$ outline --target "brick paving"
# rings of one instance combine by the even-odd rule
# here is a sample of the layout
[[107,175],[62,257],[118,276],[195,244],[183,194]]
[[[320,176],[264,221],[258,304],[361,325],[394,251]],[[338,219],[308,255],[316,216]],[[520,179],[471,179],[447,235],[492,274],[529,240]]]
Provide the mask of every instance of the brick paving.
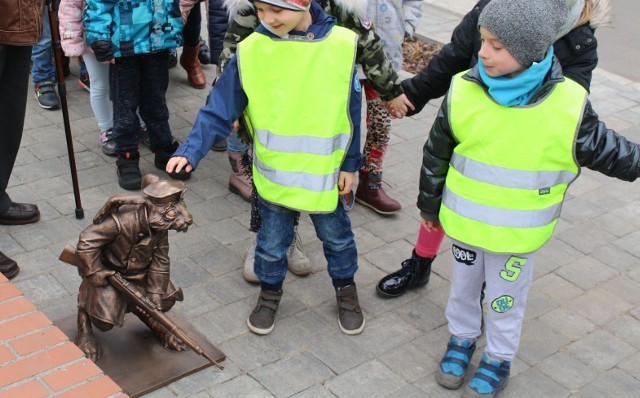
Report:
[[[274,333],[261,337],[249,333],[245,320],[255,301],[259,289],[242,281],[241,268],[248,241],[249,205],[226,189],[229,167],[226,153],[210,153],[187,183],[186,200],[195,222],[187,234],[171,234],[172,280],[185,291],[185,301],[173,308],[227,355],[224,372],[210,367],[146,395],[153,398],[186,397],[455,397],[461,394],[439,388],[433,375],[448,338],[444,312],[450,275],[449,239],[445,239],[428,287],[394,300],[383,300],[374,293],[375,283],[410,254],[417,232],[419,215],[415,205],[421,149],[440,101],[434,101],[418,116],[395,121],[385,171],[386,189],[405,206],[401,214],[384,218],[359,205],[350,213],[358,245],[360,269],[356,277],[368,324],[362,335],[350,337],[342,334],[337,327],[334,296],[322,253],[308,216],[302,218],[300,231],[316,272],[304,278],[288,275]],[[640,209],[640,185],[613,180],[586,169],[570,190],[557,231],[539,254],[525,320],[521,344],[504,397],[635,397],[640,389]],[[67,82],[68,97],[85,220],[76,220],[61,113],[43,110],[30,98],[23,142],[9,188],[13,200],[38,203],[43,219],[34,225],[15,227],[0,226],[0,248],[21,264],[22,271],[12,282],[0,279],[0,398],[49,396],[116,397],[125,396],[51,325],[51,321],[73,315],[80,278],[75,269],[56,260],[64,245],[76,243],[77,236],[109,196],[123,192],[117,185],[113,158],[102,155],[88,97],[71,76]],[[640,84],[598,69],[594,73],[591,100],[606,125],[640,143]],[[171,85],[167,96],[174,136],[184,140],[208,90],[194,90],[187,86],[185,73],[179,67],[171,71]],[[428,4],[419,35],[437,42],[446,42],[460,15]],[[152,155],[143,147],[142,172],[155,172]],[[36,374],[23,373],[26,362],[38,364]],[[204,72],[211,78],[212,67]]]

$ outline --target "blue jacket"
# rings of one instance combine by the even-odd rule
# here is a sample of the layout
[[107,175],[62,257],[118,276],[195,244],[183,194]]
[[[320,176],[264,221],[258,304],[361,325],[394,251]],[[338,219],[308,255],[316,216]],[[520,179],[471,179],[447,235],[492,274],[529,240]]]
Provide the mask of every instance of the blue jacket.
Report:
[[[182,36],[183,26],[178,0],[86,0],[85,10],[83,19],[87,44],[89,46],[96,41],[110,41],[112,45],[113,56],[117,58],[139,54],[145,54],[182,46]],[[156,8],[158,4],[162,6]]]
[[[226,67],[210,94],[207,105],[200,109],[192,129],[185,143],[183,143],[173,155],[185,157],[193,168],[197,167],[200,161],[209,151],[213,144],[228,137],[232,129],[232,123],[239,118],[249,102],[242,88],[236,55],[234,56]],[[357,73],[354,67],[352,90],[349,109],[351,119],[353,126],[353,136],[345,158],[341,167],[341,171],[354,172],[358,170],[361,162],[360,143],[361,105],[361,92],[357,77]],[[317,3],[312,2],[311,11],[313,22],[307,31],[313,33],[316,39],[326,36],[335,24],[336,19],[325,13]],[[272,37],[276,37],[261,25],[254,32]],[[290,35],[296,35],[306,36],[307,32],[301,32],[291,31]]]

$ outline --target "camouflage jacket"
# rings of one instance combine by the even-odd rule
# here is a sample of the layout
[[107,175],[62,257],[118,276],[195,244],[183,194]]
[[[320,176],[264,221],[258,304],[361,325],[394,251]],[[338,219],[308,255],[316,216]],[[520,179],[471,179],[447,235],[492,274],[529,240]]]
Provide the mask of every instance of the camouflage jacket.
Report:
[[[383,100],[388,101],[403,93],[400,78],[385,55],[380,39],[371,28],[371,24],[366,17],[366,1],[354,0],[316,0],[329,15],[336,17],[338,25],[350,29],[359,35],[356,58],[356,63],[361,65],[365,75]],[[238,1],[225,0],[225,5],[231,13],[236,12],[236,16],[230,24],[224,39],[223,50],[219,59],[219,66],[223,69],[236,52],[237,44],[254,31],[259,23],[254,7],[249,2],[245,5]],[[360,5],[365,5],[359,10],[355,10]]]

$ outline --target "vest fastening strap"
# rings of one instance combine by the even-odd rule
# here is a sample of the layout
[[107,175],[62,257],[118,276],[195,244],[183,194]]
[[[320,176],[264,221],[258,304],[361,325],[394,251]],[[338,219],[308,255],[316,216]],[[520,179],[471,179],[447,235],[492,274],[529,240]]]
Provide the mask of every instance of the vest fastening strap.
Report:
[[471,201],[455,194],[445,186],[443,193],[443,201],[448,209],[463,217],[485,223],[485,224],[512,228],[531,228],[542,227],[550,224],[559,217],[561,210],[562,202],[556,204],[541,210],[519,210],[499,208],[486,205]]
[[459,154],[454,153],[450,163],[459,173],[469,178],[482,182],[498,186],[509,188],[515,188],[537,190],[555,186],[559,184],[569,184],[577,177],[576,173],[564,170],[560,171],[530,171],[510,169],[498,166],[494,166],[479,162]]
[[306,153],[318,155],[331,155],[337,150],[342,149],[347,147],[351,138],[349,133],[345,133],[330,137],[322,137],[302,135],[294,136],[278,135],[268,130],[260,129],[255,129],[255,135],[261,144],[273,151],[292,153]]
[[254,165],[258,171],[270,181],[281,186],[301,188],[311,191],[317,192],[332,191],[337,183],[337,178],[339,174],[339,169],[336,169],[333,174],[319,175],[302,172],[296,172],[276,170],[266,165],[256,157],[254,160]]

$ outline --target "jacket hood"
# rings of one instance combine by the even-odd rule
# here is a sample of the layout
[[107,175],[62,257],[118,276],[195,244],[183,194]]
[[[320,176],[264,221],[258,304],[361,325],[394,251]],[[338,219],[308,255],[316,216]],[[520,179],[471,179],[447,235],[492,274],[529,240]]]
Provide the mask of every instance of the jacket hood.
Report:
[[587,2],[591,3],[592,9],[592,13],[591,17],[589,21],[590,26],[595,29],[595,28],[608,25],[611,23],[610,12],[610,0],[584,0]]
[[[367,0],[328,0],[335,5],[339,14],[334,16],[344,19],[347,15],[351,14],[359,18],[367,18]],[[224,6],[228,11],[230,15],[230,19],[233,19],[238,12],[252,7],[250,0],[223,0]],[[320,4],[326,3],[326,1],[322,1],[318,3]]]

